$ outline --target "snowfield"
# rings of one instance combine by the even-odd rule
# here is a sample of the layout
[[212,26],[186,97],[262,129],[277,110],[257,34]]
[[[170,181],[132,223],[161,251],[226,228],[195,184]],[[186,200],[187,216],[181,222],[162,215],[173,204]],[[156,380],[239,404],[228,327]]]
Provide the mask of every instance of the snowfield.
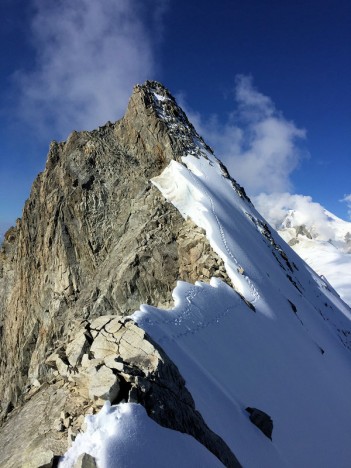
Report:
[[[188,153],[181,163],[174,161],[152,182],[184,217],[188,217],[205,230],[212,247],[223,259],[234,288],[213,277],[210,284],[179,282],[173,293],[175,307],[171,310],[163,310],[144,304],[132,317],[164,350],[177,366],[199,410],[209,427],[222,437],[245,468],[347,468],[351,466],[350,420],[351,416],[351,311],[324,279],[320,277],[276,234],[226,175],[215,157],[198,142],[202,157]],[[216,458],[191,437],[159,426],[147,416],[143,408],[136,404],[121,404],[111,408],[107,406],[96,416],[89,416],[87,433],[79,436],[59,466],[72,466],[79,453],[86,452],[96,457],[99,467],[172,467],[223,466]],[[255,407],[269,414],[273,421],[272,442],[251,422],[245,407]]]

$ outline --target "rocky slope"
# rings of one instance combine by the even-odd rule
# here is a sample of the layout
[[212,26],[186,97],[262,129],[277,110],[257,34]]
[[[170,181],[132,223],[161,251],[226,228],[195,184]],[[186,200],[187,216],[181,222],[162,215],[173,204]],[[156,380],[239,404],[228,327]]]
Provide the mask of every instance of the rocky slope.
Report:
[[[68,429],[73,425],[76,432],[77,418],[88,408],[96,407],[96,394],[74,395],[71,374],[78,362],[70,363],[66,356],[55,361],[46,359],[55,352],[60,354],[80,329],[97,317],[108,315],[126,316],[145,303],[168,308],[172,302],[171,293],[179,279],[193,282],[198,279],[207,280],[214,274],[230,284],[223,262],[210,246],[202,230],[183,218],[149,181],[159,174],[171,160],[178,160],[186,152],[197,155],[199,142],[209,151],[167,89],[153,81],[134,88],[125,116],[115,124],[109,123],[92,132],[73,132],[66,142],[51,144],[45,169],[34,182],[30,196],[25,205],[22,218],[7,232],[0,252],[0,384],[1,418],[6,421],[3,441],[8,442],[8,437],[20,428],[27,408],[38,413],[38,433],[41,437],[28,441],[28,453],[39,444],[44,458],[62,454],[66,447]],[[22,458],[18,459],[18,450],[14,449],[12,455],[5,451],[1,460],[7,466],[21,466]],[[59,427],[58,416],[62,412],[71,414],[71,421]],[[118,395],[115,390],[103,389],[104,398],[113,401]],[[233,188],[245,198],[245,192],[232,180]],[[80,387],[87,389],[90,385],[83,382]]]

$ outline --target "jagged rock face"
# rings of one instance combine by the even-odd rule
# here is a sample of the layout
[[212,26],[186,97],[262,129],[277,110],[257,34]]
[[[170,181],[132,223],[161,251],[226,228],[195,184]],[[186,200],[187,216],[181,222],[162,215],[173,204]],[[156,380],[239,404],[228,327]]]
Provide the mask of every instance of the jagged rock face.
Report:
[[6,233],[0,250],[0,337],[1,337],[3,325],[3,314],[1,311],[5,311],[5,306],[7,302],[13,286],[14,272],[14,261],[16,250],[16,237],[17,231],[15,227],[11,227]]
[[[35,180],[29,200],[25,204],[22,218],[5,237],[0,256],[0,376],[0,397],[3,417],[15,406],[36,378],[42,383],[51,378],[51,372],[45,361],[46,357],[72,336],[82,320],[108,314],[130,315],[142,302],[165,307],[172,303],[171,293],[178,279],[191,280],[206,279],[215,274],[229,282],[223,263],[210,247],[203,233],[183,218],[171,204],[167,203],[150,182],[151,178],[159,174],[172,158],[177,160],[187,151],[198,151],[193,140],[202,141],[166,89],[153,81],[134,89],[125,117],[114,124],[109,123],[92,132],[73,132],[66,142],[51,145],[45,170]],[[168,99],[155,100],[154,91]]]

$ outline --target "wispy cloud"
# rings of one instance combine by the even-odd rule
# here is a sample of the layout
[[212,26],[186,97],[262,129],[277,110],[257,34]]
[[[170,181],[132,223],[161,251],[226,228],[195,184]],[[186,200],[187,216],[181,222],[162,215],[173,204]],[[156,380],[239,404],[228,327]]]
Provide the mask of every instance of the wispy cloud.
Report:
[[36,58],[33,69],[18,71],[15,77],[19,90],[19,111],[22,118],[31,123],[46,136],[66,137],[68,133],[74,129],[91,129],[109,120],[115,120],[123,114],[133,85],[151,77],[155,71],[154,49],[156,40],[162,33],[162,19],[167,3],[163,0],[150,0],[144,3],[139,0],[73,0],[52,1],[48,0],[34,0],[34,7],[32,25],[32,41],[36,54]]
[[339,201],[344,202],[347,204],[348,211],[348,215],[351,220],[351,194],[347,194],[349,195],[345,195],[343,199]]
[[252,195],[264,192],[276,192],[292,190],[291,174],[298,165],[302,155],[298,143],[305,138],[305,130],[297,127],[293,122],[286,119],[281,112],[277,110],[272,100],[257,90],[253,85],[251,77],[241,75],[236,78],[234,109],[223,124],[215,114],[208,120],[203,119],[198,113],[188,110],[188,114],[198,130],[210,145],[214,147],[217,155],[225,162],[231,173],[245,188]]

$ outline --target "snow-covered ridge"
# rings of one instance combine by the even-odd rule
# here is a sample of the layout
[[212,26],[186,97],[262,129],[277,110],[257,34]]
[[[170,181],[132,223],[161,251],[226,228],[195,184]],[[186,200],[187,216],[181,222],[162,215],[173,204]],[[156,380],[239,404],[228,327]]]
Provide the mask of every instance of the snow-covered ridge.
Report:
[[323,211],[324,217],[320,220],[305,220],[302,213],[295,210],[289,210],[286,216],[282,221],[280,225],[276,226],[277,230],[285,233],[285,237],[288,242],[295,238],[296,238],[298,244],[299,238],[304,236],[310,239],[315,239],[321,242],[328,242],[340,251],[347,253],[351,253],[351,223],[348,222],[341,219],[324,209]]
[[[157,186],[163,194],[180,212],[185,218],[190,217],[197,225],[205,230],[212,247],[223,259],[228,273],[233,283],[240,294],[244,296],[247,301],[254,303],[259,297],[259,293],[252,282],[234,253],[235,249],[228,238],[227,227],[221,222],[220,215],[221,206],[216,201],[215,195],[220,189],[220,185],[225,183],[227,187],[226,193],[233,199],[234,194],[228,180],[223,177],[219,166],[213,155],[207,152],[207,158],[197,158],[192,155],[182,158],[184,165],[173,160],[160,176],[152,179],[153,184]],[[250,208],[248,202],[238,197],[238,202],[242,211]]]

